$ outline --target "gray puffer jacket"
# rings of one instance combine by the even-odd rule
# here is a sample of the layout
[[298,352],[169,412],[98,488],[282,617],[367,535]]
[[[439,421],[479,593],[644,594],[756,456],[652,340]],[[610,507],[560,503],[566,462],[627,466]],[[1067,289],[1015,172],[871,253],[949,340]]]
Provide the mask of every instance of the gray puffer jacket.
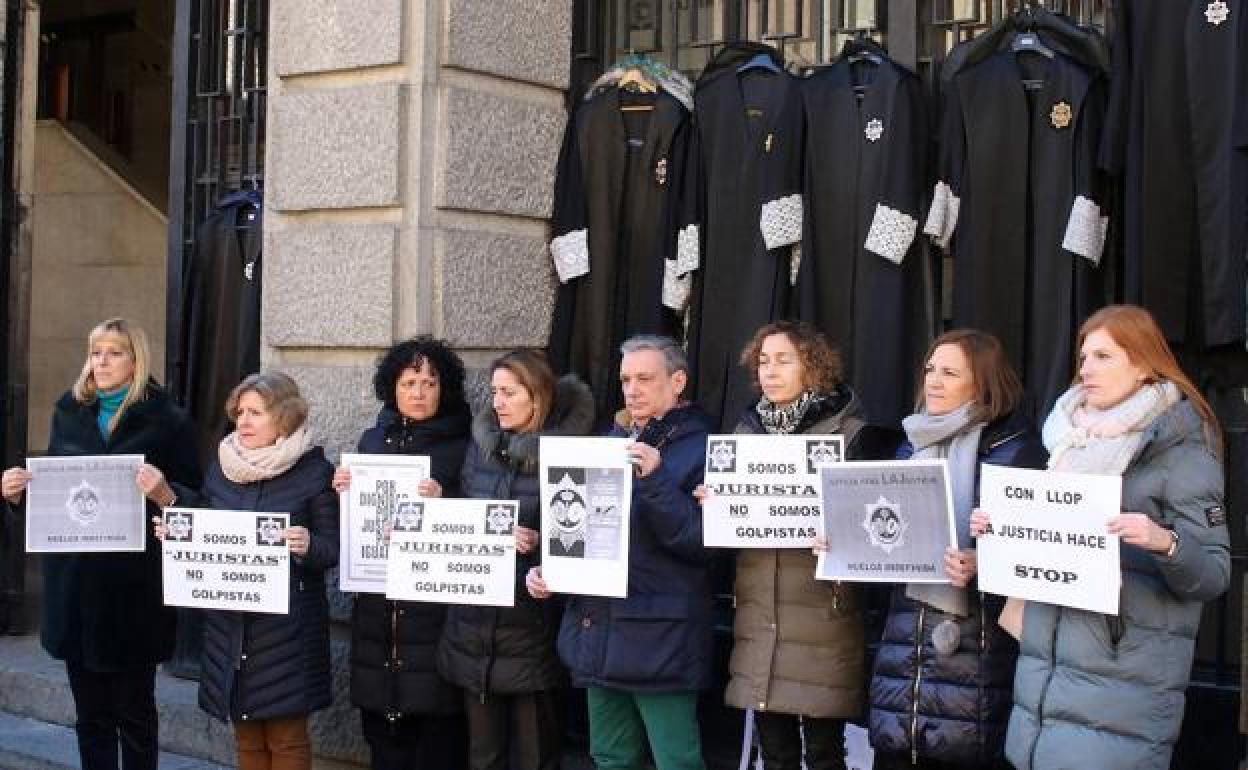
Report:
[[1142,446],[1123,475],[1123,510],[1148,514],[1155,522],[1178,533],[1181,542],[1172,560],[1124,544],[1121,551],[1122,587],[1118,617],[1033,602],[1027,603],[1014,688],[1014,703],[1006,744],[1006,756],[1018,770],[1164,770],[1169,767],[1174,742],[1178,737],[1203,603],[1222,594],[1229,586],[1230,564],[1221,463],[1210,450],[1197,412],[1186,399],[1168,410],[1147,429]]

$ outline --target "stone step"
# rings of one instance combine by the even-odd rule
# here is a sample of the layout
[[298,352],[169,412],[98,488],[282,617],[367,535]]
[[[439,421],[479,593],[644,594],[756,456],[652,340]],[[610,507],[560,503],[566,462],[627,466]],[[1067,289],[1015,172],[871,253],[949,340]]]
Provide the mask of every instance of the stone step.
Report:
[[[80,766],[73,728],[0,712],[0,768],[7,770],[75,770]],[[161,752],[159,770],[226,770],[225,766],[209,761],[165,752]]]
[[[75,710],[63,663],[49,657],[40,645],[36,635],[23,636],[0,636],[0,712],[70,729],[75,721]],[[210,717],[197,706],[197,682],[176,678],[158,669],[156,687],[161,749],[174,755],[232,767],[235,761],[233,735],[230,726]],[[319,756],[313,761],[316,770],[358,770],[359,765]],[[325,743],[326,713],[314,718],[312,728],[314,746]],[[77,756],[71,728],[67,745]],[[0,761],[0,769],[10,766]]]

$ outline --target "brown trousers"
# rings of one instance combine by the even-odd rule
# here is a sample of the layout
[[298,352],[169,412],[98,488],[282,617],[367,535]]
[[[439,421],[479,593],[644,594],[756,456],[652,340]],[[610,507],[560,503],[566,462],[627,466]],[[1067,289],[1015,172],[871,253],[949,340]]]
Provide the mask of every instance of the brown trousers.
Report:
[[295,717],[234,723],[238,761],[238,770],[311,770],[311,756],[307,725],[307,715]]

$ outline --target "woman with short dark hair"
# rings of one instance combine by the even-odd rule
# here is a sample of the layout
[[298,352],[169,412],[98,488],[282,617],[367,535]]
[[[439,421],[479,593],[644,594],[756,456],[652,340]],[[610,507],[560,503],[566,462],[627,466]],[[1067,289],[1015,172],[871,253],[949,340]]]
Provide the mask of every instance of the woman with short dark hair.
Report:
[[[354,598],[351,631],[351,700],[360,710],[363,734],[369,745],[372,770],[408,770],[415,767],[460,770],[466,766],[467,740],[461,692],[438,674],[435,661],[436,649],[447,614],[447,604],[388,600],[383,594],[358,593]],[[444,342],[425,335],[394,344],[377,362],[373,390],[382,405],[374,425],[362,434],[357,451],[366,454],[424,455],[430,458],[430,478],[420,482],[417,492],[424,496],[460,496],[460,474],[469,434],[471,416],[464,398],[465,365]],[[341,466],[334,475],[334,487],[341,495],[351,483],[350,469]]]
[[[307,770],[312,764],[307,722],[310,714],[329,705],[332,700],[328,605],[324,574],[338,562],[338,497],[330,486],[333,470],[320,446],[315,446],[305,423],[309,408],[294,380],[281,372],[267,371],[247,376],[227,397],[226,412],[236,429],[220,442],[217,460],[211,465],[201,491],[155,478],[153,488],[187,506],[222,510],[289,513],[289,525],[283,534],[291,554],[288,614],[280,615],[204,610],[202,668],[199,691],[199,706],[216,718],[233,723],[239,770]],[[163,537],[164,529],[157,519],[158,536]]]
[[877,768],[920,767],[1005,768],[1002,754],[1018,645],[996,622],[1005,600],[973,590],[977,564],[968,520],[977,501],[980,464],[1042,468],[1046,454],[1029,422],[1018,410],[1024,392],[996,337],[970,328],[948,332],[935,340],[927,352],[917,400],[917,412],[902,421],[907,440],[897,452],[897,459],[943,459],[947,462],[959,543],[945,554],[944,567],[951,584],[911,584],[895,588],[869,687],[869,731]]
[[514,607],[451,606],[438,650],[438,671],[463,690],[470,737],[469,763],[472,770],[555,770],[560,762],[560,737],[555,693],[567,680],[556,653],[557,608],[532,598],[524,586],[525,575],[540,562],[539,448],[541,435],[587,435],[593,427],[594,405],[589,389],[572,375],[557,382],[543,354],[520,349],[500,357],[491,367],[491,407],[476,415],[462,473],[463,494],[470,498],[516,500],[519,506],[516,534],[516,586]]

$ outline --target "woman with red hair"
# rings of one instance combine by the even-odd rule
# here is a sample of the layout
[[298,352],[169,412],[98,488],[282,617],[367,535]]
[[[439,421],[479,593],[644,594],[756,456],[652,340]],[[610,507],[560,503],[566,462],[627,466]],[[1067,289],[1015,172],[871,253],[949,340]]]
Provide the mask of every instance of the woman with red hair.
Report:
[[[1162,770],[1168,767],[1184,712],[1184,700],[1203,603],[1222,594],[1229,586],[1230,564],[1218,426],[1209,405],[1180,368],[1153,318],[1143,308],[1122,305],[1103,308],[1088,319],[1080,330],[1078,374],[1072,387],[1060,398],[1044,425],[1043,438],[1050,453],[1049,468],[1059,471],[1122,476],[1122,511],[1111,518],[1107,530],[1120,538],[1122,579],[1119,613],[1114,616],[1035,602],[1026,603],[1006,750],[1007,757],[1018,770],[1095,767],[1101,770]],[[976,512],[971,530],[982,533],[988,515]]]

